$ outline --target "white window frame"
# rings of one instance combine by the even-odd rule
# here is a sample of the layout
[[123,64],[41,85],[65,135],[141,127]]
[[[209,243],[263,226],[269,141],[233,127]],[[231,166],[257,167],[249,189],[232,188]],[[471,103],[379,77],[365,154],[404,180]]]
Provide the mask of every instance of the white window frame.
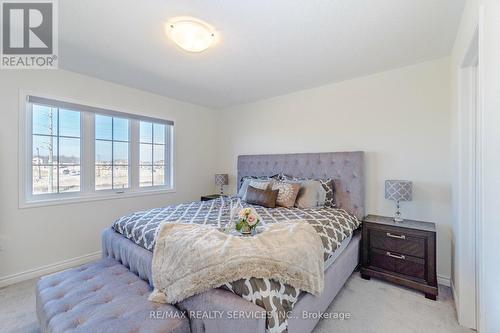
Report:
[[[65,98],[51,96],[34,92],[20,91],[19,103],[20,107],[19,120],[19,208],[25,208],[36,207],[97,200],[112,199],[169,193],[175,193],[174,136],[174,121],[165,119],[143,116],[136,112],[111,111],[117,108],[92,105],[88,103]],[[76,192],[41,194],[32,195],[32,109],[31,104],[28,100],[29,95],[65,103],[71,103],[87,107],[91,109],[99,109],[104,112],[95,112],[76,110],[81,112],[80,125],[80,191]],[[129,119],[129,187],[125,189],[117,189],[95,190],[95,114],[101,114]],[[163,123],[167,124],[166,128],[165,149],[165,185],[139,187],[139,124],[140,120],[150,122]]]

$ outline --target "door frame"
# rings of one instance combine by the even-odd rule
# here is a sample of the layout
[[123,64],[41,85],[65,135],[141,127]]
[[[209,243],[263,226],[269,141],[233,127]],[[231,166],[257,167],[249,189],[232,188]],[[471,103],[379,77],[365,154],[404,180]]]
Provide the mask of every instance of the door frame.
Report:
[[461,325],[479,330],[481,319],[480,305],[481,257],[482,221],[482,172],[483,168],[482,155],[482,143],[483,131],[481,98],[482,94],[480,50],[480,19],[458,72],[459,85],[458,140],[458,161],[457,218],[455,258],[455,283],[452,287],[457,309],[458,320]]

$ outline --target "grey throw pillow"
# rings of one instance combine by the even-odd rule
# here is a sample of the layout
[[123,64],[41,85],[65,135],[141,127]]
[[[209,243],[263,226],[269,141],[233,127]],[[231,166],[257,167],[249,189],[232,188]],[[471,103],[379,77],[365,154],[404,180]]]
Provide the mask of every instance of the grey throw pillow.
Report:
[[303,178],[291,176],[285,174],[281,174],[280,177],[281,179],[286,180],[294,181],[315,180],[320,181],[322,185],[326,192],[326,197],[324,206],[327,207],[336,207],[336,204],[334,200],[334,182],[332,178],[323,179]]
[[326,191],[320,182],[316,180],[308,180],[301,182],[301,186],[295,203],[295,207],[304,209],[308,208],[321,207],[325,205]]

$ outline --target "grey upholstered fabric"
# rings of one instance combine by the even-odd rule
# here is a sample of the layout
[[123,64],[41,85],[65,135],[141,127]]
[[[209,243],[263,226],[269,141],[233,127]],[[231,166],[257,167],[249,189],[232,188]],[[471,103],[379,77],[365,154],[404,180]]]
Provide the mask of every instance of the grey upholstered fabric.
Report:
[[321,297],[316,297],[308,293],[303,293],[292,311],[288,326],[289,328],[288,333],[296,333],[311,332],[320,319],[317,317],[304,318],[303,311],[310,312],[324,312],[338,293],[359,263],[359,253],[361,234],[357,232],[352,238],[350,243],[335,261],[333,265],[328,268],[325,272],[325,288]]
[[196,318],[190,317],[191,331],[194,333],[221,333],[226,332],[249,333],[264,333],[266,330],[266,325],[265,310],[258,306],[229,291],[221,289],[212,289],[184,300],[176,305],[179,309],[186,311],[190,314],[207,311],[216,314],[216,319],[212,318],[203,318],[201,315]]
[[[64,271],[41,278],[37,284],[36,295],[36,305],[38,318],[42,332],[60,333],[58,332],[98,332],[102,333],[127,332],[160,333],[190,333],[189,321],[181,311],[170,305],[154,303],[147,300],[151,290],[149,285],[114,259],[108,258],[100,261]],[[156,318],[151,318],[151,312],[155,313]]]
[[101,239],[102,241],[102,254],[103,258],[110,257],[118,261],[128,268],[142,279],[149,282],[149,286],[153,286],[152,273],[152,252],[136,245],[135,243],[119,234],[111,228],[108,228],[103,231]]
[[[242,326],[241,321],[228,318],[228,311],[246,311],[257,314],[265,310],[264,309],[228,291],[217,289],[213,289],[201,294],[191,297],[176,305],[181,309],[188,311],[206,310],[211,311],[222,311],[227,315],[220,320],[216,320],[205,318],[190,318],[192,333],[210,333],[227,332],[250,333],[265,331],[265,319],[247,319]],[[301,295],[292,312],[293,317],[297,316],[302,319],[302,311],[324,311],[344,284],[358,264],[359,252],[360,234],[356,233],[349,244],[330,267],[325,272],[325,289],[322,295],[317,297],[305,293]],[[143,249],[110,228],[104,231],[102,236],[103,248],[103,255],[125,261],[131,271],[143,271],[147,276],[143,278],[152,282],[151,268],[152,252]],[[289,332],[310,332],[319,319],[301,320],[289,319]]]
[[306,178],[333,178],[335,183],[335,202],[338,208],[342,208],[354,215],[359,219],[363,219],[365,212],[364,189],[364,152],[332,152],[330,153],[277,154],[269,155],[243,155],[238,157],[237,176],[237,184],[239,185],[242,178],[246,176],[267,176],[281,173],[292,176]]

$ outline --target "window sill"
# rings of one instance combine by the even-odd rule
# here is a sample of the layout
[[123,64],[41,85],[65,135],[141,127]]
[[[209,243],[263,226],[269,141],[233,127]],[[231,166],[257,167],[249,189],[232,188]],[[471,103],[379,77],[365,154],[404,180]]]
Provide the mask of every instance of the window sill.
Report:
[[19,208],[22,209],[70,204],[89,202],[95,201],[110,200],[129,198],[146,196],[166,194],[174,193],[176,192],[175,188],[171,189],[161,188],[163,189],[153,189],[141,190],[132,192],[128,192],[118,193],[114,192],[100,193],[82,196],[70,197],[62,197],[51,199],[44,199],[20,202],[19,204]]

